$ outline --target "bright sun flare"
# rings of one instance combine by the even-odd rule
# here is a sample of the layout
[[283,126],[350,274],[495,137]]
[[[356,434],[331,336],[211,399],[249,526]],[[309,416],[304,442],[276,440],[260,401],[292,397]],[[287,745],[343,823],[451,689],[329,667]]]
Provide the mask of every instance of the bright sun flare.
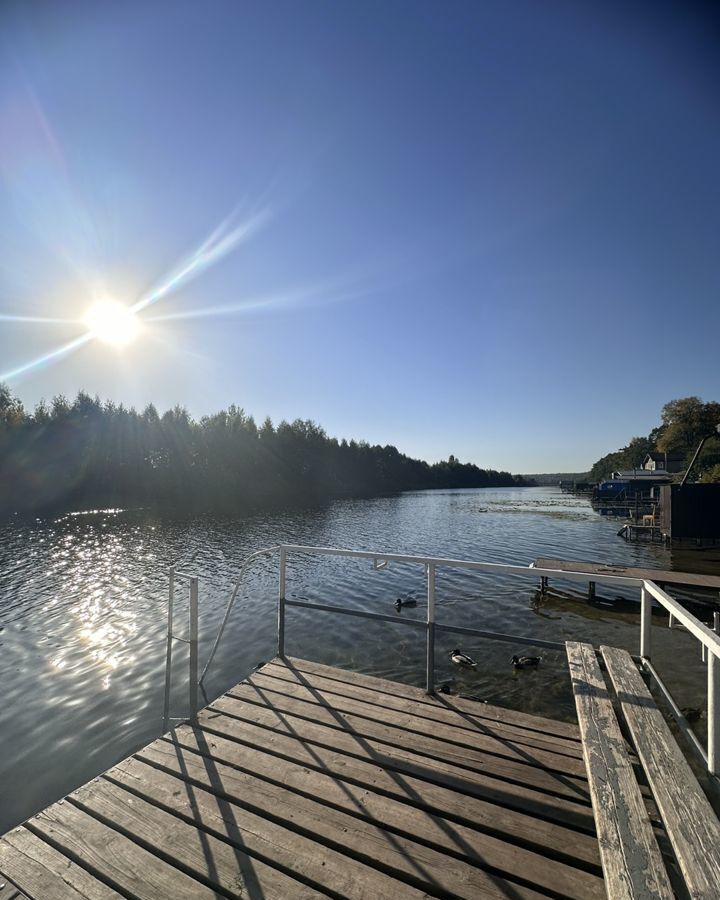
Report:
[[84,322],[92,336],[104,342],[118,346],[127,344],[136,338],[139,331],[139,322],[136,315],[131,309],[116,301],[108,299],[104,299],[96,302],[89,308],[84,317]]

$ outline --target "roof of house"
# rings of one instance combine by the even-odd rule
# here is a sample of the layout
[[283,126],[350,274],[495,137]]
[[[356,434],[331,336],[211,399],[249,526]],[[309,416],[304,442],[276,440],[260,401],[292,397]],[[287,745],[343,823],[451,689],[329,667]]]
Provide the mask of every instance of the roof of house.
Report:
[[668,473],[639,469],[632,469],[630,470],[621,470],[613,472],[613,478],[617,478],[627,480],[642,480],[646,481],[659,480],[668,480]]

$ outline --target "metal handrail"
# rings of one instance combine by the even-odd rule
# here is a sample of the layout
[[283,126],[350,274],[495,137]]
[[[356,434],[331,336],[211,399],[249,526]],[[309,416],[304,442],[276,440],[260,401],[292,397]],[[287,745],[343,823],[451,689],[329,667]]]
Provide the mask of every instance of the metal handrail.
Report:
[[[285,656],[285,611],[288,606],[312,609],[390,622],[426,630],[426,689],[429,694],[434,691],[435,634],[438,630],[554,649],[564,649],[564,644],[500,633],[437,623],[435,619],[435,579],[437,567],[461,568],[496,574],[549,577],[574,581],[588,581],[588,573],[572,572],[529,566],[522,566],[403,554],[298,545],[280,545],[278,603],[278,655]],[[679,725],[688,737],[691,745],[699,754],[711,775],[720,776],[720,637],[653,582],[638,578],[593,573],[592,580],[601,583],[639,588],[641,592],[640,661],[663,693]],[[339,606],[286,599],[287,556],[291,553],[304,553],[329,556],[338,556],[371,560],[375,569],[384,568],[390,561],[424,565],[427,582],[427,618],[423,621],[344,608]],[[667,688],[650,662],[651,597],[669,612],[671,618],[682,624],[701,644],[708,663],[708,746],[706,754]]]
[[[183,719],[169,716],[172,675],[172,651],[174,640],[189,644],[189,706],[191,719],[196,718],[199,707],[198,699],[199,683],[197,675],[198,669],[198,654],[199,634],[198,621],[199,577],[178,571],[172,565],[168,571],[169,581],[167,628],[165,688],[163,715],[163,734],[167,732],[170,722]],[[175,582],[177,578],[187,579],[189,586],[189,633],[186,639],[174,633],[174,616]]]
[[[563,643],[436,622],[435,588],[437,567],[466,569],[490,574],[540,578],[544,580],[551,576],[557,579],[576,582],[588,582],[588,573],[527,566],[385,552],[285,544],[263,549],[251,554],[243,561],[207,662],[198,680],[198,578],[170,569],[166,692],[164,726],[168,723],[170,666],[172,641],[180,639],[172,633],[174,581],[180,575],[190,580],[190,717],[196,716],[198,691],[213,661],[244,579],[251,562],[279,551],[277,647],[280,657],[285,656],[285,623],[287,607],[303,608],[392,623],[426,630],[426,691],[434,692],[435,658],[435,634],[441,631],[564,651]],[[640,589],[640,663],[661,691],[679,725],[711,774],[720,777],[720,637],[653,582],[635,577],[592,573],[593,582]],[[427,614],[424,620],[351,609],[335,605],[286,598],[287,563],[289,554],[306,554],[371,560],[375,570],[384,569],[391,562],[424,566],[427,590]],[[701,643],[708,666],[708,745],[705,751],[651,662],[651,619],[653,599],[670,614],[670,623],[678,622]],[[720,632],[720,623],[716,613],[716,628]]]
[[199,680],[199,684],[202,685],[209,668],[214,659],[215,655],[229,619],[229,617],[238,594],[245,574],[250,563],[261,557],[269,557],[274,552],[279,549],[279,545],[253,553],[244,560],[242,564],[239,572],[220,627],[208,659]]
[[[720,636],[693,615],[655,583],[648,580],[643,580],[641,592],[641,642],[640,655],[646,663],[646,667],[664,694],[674,712],[677,708],[669,692],[650,663],[651,655],[651,597],[667,610],[670,616],[670,623],[677,621],[700,642],[703,649],[703,657],[707,663],[707,728],[708,734],[707,753],[701,752],[709,773],[715,776],[720,776]],[[686,733],[691,732],[684,717],[681,713],[680,726]],[[718,625],[718,617],[716,612],[715,617],[716,628]]]
[[[427,557],[415,555],[300,545],[280,545],[278,611],[278,654],[284,657],[285,633],[285,610],[287,606],[307,608],[425,628],[426,632],[426,689],[428,693],[434,692],[435,648],[435,632],[440,631],[463,634],[502,641],[552,649],[564,650],[564,644],[502,633],[437,623],[435,616],[435,577],[437,567],[461,568],[496,574],[548,577],[552,575],[574,581],[588,581],[588,574],[525,566],[481,562],[451,558]],[[421,565],[425,568],[427,583],[427,617],[425,622],[399,617],[348,609],[338,606],[286,599],[285,592],[287,557],[289,553],[306,553],[315,555],[336,556],[371,560],[375,569],[384,568],[390,562],[396,562]],[[620,586],[640,587],[641,579],[611,575],[597,575],[594,580]]]
[[[367,559],[380,562],[401,562],[444,567],[463,568],[499,574],[516,574],[520,575],[537,574],[548,576],[554,575],[568,580],[588,582],[588,573],[549,569],[532,566],[525,566],[473,561],[452,558],[430,557],[407,554],[390,553],[379,551],[363,551],[335,548],[300,545],[281,545],[279,549],[287,553],[309,553],[319,555],[333,555]],[[642,579],[635,577],[599,574],[593,574],[593,580],[620,586],[641,587]]]

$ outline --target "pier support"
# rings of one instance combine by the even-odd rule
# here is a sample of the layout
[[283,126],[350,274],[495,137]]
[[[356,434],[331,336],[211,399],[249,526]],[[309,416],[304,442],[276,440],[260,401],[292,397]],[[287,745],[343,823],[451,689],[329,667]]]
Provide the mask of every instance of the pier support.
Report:
[[596,583],[593,581],[588,581],[588,600],[591,601],[595,599],[596,589]]
[[548,585],[548,576],[541,576],[540,590],[541,594],[547,593]]

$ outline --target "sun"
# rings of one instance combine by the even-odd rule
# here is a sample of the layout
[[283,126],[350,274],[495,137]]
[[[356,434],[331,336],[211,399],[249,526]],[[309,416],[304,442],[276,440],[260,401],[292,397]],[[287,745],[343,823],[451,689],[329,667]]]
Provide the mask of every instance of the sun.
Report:
[[111,299],[103,299],[95,302],[87,311],[83,320],[92,336],[106,343],[121,346],[132,342],[138,335],[140,328],[140,324],[136,315],[133,310],[118,302]]

